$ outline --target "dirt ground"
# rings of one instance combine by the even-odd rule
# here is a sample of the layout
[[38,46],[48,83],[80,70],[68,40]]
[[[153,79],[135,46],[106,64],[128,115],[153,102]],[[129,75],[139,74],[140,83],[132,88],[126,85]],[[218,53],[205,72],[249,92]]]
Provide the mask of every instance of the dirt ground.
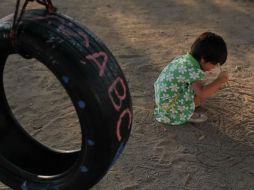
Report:
[[[122,156],[104,178],[92,190],[132,190],[136,189],[153,190],[254,190],[254,184],[254,61],[254,0],[157,0],[130,0],[126,1],[110,0],[53,0],[61,12],[72,17],[89,28],[101,38],[113,53],[121,66],[128,80],[133,102],[134,120],[132,132],[127,146]],[[223,89],[203,105],[207,111],[209,118],[207,122],[199,125],[187,124],[179,126],[165,126],[156,122],[153,117],[154,97],[153,84],[163,67],[174,57],[188,52],[191,44],[199,34],[206,31],[211,31],[222,35],[227,43],[229,54],[227,62],[222,68],[230,73],[231,80]],[[11,56],[8,61],[5,73],[5,87],[7,95],[14,112],[19,120],[32,135],[39,140],[53,147],[68,149],[79,147],[79,131],[77,118],[73,106],[61,86],[45,67],[33,60],[25,61],[16,56]],[[1,0],[0,18],[13,12],[15,1]],[[207,74],[207,81],[211,80],[221,71],[217,70]],[[5,186],[1,185],[0,190],[8,190]]]

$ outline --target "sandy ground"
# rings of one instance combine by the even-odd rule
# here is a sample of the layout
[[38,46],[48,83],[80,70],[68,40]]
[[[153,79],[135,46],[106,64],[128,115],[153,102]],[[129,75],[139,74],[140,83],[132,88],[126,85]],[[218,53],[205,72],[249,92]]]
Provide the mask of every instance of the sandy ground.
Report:
[[[132,190],[136,189],[153,190],[254,190],[254,97],[253,93],[254,83],[254,2],[250,0],[181,0],[131,0],[125,1],[109,0],[105,1],[101,0],[53,0],[59,8],[61,12],[74,18],[88,27],[98,35],[109,47],[117,59],[129,81],[129,85],[133,99],[134,121],[132,133],[123,155],[100,183],[95,186],[93,190]],[[206,123],[199,125],[164,126],[156,122],[153,117],[153,84],[162,68],[175,56],[188,52],[191,44],[198,35],[206,31],[213,31],[223,36],[228,45],[229,55],[227,63],[223,68],[231,74],[231,81],[218,93],[203,105],[207,110],[209,119]],[[34,60],[26,61],[16,56],[11,56],[8,61],[4,76],[7,95],[14,112],[29,133],[42,142],[54,147],[66,149],[78,148],[80,140],[78,123],[73,106],[62,88],[51,73],[44,67]],[[13,11],[15,0],[1,0],[0,17],[5,16]],[[208,81],[213,79],[219,72],[219,70],[207,74]],[[0,190],[9,189],[2,184]]]

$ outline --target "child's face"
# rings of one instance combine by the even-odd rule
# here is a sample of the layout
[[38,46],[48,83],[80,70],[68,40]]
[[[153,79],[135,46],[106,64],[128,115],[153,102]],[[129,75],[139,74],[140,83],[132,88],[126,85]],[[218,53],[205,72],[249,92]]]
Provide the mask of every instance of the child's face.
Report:
[[218,66],[208,62],[206,63],[202,66],[201,64],[201,66],[204,71],[210,71],[217,67]]
[[211,62],[206,62],[202,57],[200,63],[200,64],[203,71],[206,71],[204,72],[210,71],[217,67],[218,64],[216,64],[216,65]]

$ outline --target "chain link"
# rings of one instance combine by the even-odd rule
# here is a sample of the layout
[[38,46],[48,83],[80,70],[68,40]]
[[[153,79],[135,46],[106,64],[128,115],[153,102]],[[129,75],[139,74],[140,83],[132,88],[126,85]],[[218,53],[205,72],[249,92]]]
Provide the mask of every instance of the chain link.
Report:
[[51,1],[52,0],[25,0],[25,1],[22,7],[21,12],[19,11],[20,7],[20,4],[21,0],[17,0],[16,7],[13,20],[12,26],[10,34],[10,37],[12,41],[13,46],[15,46],[16,34],[17,28],[19,24],[22,19],[24,13],[29,2],[33,2],[36,1],[36,2],[45,6],[49,13],[53,13],[57,11],[56,7],[54,7]]

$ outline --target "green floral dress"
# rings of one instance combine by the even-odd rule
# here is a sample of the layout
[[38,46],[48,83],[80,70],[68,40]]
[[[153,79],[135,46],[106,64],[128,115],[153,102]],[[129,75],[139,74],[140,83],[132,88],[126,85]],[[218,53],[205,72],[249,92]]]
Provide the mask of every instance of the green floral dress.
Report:
[[182,124],[188,121],[192,115],[195,109],[194,96],[194,92],[191,87],[191,84],[195,81],[200,80],[204,80],[205,76],[204,72],[201,69],[199,64],[195,58],[191,54],[187,54],[176,58],[169,63],[163,70],[156,81],[154,85],[155,93],[155,99],[156,107],[154,111],[155,117],[157,121],[164,123],[173,125],[177,125]]

